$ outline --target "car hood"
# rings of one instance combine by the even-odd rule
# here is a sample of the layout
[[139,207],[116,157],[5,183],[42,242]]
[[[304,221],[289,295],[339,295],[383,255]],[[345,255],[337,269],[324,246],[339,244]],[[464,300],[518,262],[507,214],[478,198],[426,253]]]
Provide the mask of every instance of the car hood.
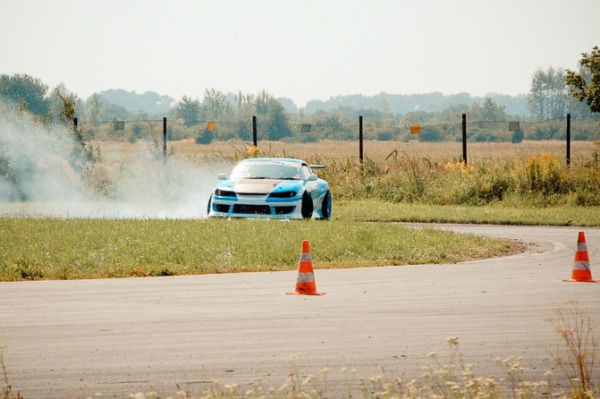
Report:
[[261,179],[242,179],[238,180],[229,180],[219,185],[218,187],[223,189],[228,188],[239,194],[268,194],[277,191],[287,191],[292,190],[297,191],[302,187],[302,182],[298,180]]

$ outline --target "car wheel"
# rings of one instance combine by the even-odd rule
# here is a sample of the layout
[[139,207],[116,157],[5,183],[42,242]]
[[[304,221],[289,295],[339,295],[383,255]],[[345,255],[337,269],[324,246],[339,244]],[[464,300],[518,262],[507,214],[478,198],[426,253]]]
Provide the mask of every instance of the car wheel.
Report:
[[207,205],[207,217],[210,213],[212,201],[212,199],[213,195],[211,193],[211,197],[210,195]]
[[311,197],[309,193],[305,192],[302,199],[301,210],[302,217],[305,219],[310,219],[312,216],[314,208],[313,202]]
[[331,195],[329,191],[327,191],[323,199],[322,204],[321,211],[323,220],[329,220],[331,215]]

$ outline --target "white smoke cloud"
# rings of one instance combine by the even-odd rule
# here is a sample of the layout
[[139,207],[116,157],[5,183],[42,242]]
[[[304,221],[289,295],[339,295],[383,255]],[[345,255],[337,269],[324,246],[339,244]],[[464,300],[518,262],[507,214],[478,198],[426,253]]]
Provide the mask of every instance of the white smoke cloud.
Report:
[[[56,125],[47,126],[33,120],[31,116],[0,103],[0,216],[34,216],[96,218],[196,218],[205,217],[208,198],[217,179],[217,173],[231,169],[231,164],[211,165],[199,165],[182,158],[171,156],[166,163],[151,144],[138,146],[143,149],[136,154],[105,163],[87,163],[81,153],[81,147],[68,127]],[[106,186],[103,194],[99,187],[100,180]]]

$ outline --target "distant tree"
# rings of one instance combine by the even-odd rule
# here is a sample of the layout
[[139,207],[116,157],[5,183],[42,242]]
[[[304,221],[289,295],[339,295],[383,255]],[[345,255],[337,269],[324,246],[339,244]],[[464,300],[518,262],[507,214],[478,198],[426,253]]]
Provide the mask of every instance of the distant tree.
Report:
[[41,80],[25,74],[16,74],[11,76],[2,74],[0,77],[0,96],[30,112],[35,115],[46,116],[49,110],[49,107],[45,97],[49,87],[41,81]]
[[421,111],[416,111],[408,113],[403,117],[401,123],[405,125],[410,125],[422,123],[428,120],[429,119],[425,112]]
[[567,108],[568,98],[568,89],[565,83],[565,74],[563,70],[559,68],[557,69],[549,68],[548,73],[549,89],[549,117],[552,119],[561,119],[565,117]]
[[284,97],[278,97],[277,100],[284,108],[287,113],[297,113],[299,112],[298,108],[294,102],[294,101],[288,98]]
[[245,95],[240,92],[234,98],[235,109],[233,119],[233,134],[243,140],[249,140],[252,135],[252,127],[251,123],[252,117],[256,112],[255,107],[255,100],[253,95]]
[[566,82],[570,87],[569,94],[581,102],[585,102],[589,105],[591,112],[600,112],[600,49],[596,45],[590,53],[582,53],[582,57],[579,63],[582,70],[587,72],[588,78],[586,79],[585,73],[578,73],[567,69]]
[[152,91],[147,91],[142,94],[138,94],[134,91],[129,92],[121,89],[110,89],[99,93],[103,100],[121,106],[131,113],[146,114],[146,118],[150,115],[154,117],[167,115],[176,100],[166,95],[161,95]]
[[272,95],[271,97],[267,92],[263,90],[256,96],[255,101],[255,107],[257,114],[265,114],[268,112],[269,108],[269,103],[272,99]]
[[539,120],[543,120],[545,118],[547,101],[546,91],[547,84],[544,72],[540,69],[534,73],[531,84],[530,93],[528,97],[528,101],[530,109],[532,114],[537,115]]
[[186,127],[193,126],[194,122],[198,120],[200,109],[200,102],[196,99],[192,99],[191,97],[183,96],[182,100],[176,105],[176,113],[177,117],[184,119]]
[[532,114],[537,115],[540,120],[563,118],[565,114],[568,100],[567,95],[567,87],[565,83],[564,72],[562,69],[555,69],[551,67],[546,71],[539,69],[533,75],[528,101]]
[[260,129],[261,132],[266,132],[266,135],[269,140],[278,140],[282,138],[291,136],[292,132],[289,126],[289,118],[283,106],[271,95],[265,91],[261,91],[254,99],[256,113],[259,119]]
[[124,107],[102,99],[102,96],[98,93],[93,93],[87,100],[85,106],[85,119],[90,122],[97,122],[117,120],[127,120],[133,117]]
[[325,116],[318,122],[321,126],[318,130],[323,133],[321,138],[342,139],[347,139],[344,127],[340,120],[339,116],[335,114],[329,114]]
[[[591,111],[590,107],[585,101],[581,102],[575,97],[573,95],[569,95],[567,105],[568,112],[576,119],[582,120],[585,119],[593,119],[598,115]],[[591,81],[591,77],[589,73],[586,69],[580,67],[579,73],[587,83],[588,82]],[[573,87],[569,85],[569,92]],[[566,82],[566,76],[565,79]]]
[[268,103],[268,109],[267,116],[268,118],[266,130],[268,139],[273,140],[278,140],[282,138],[291,136],[292,134],[288,121],[288,117],[282,105],[276,100],[273,97]]
[[133,115],[129,112],[122,106],[112,103],[113,102],[104,101],[102,109],[102,120],[125,120],[132,119]]
[[483,120],[490,121],[502,121],[506,119],[506,115],[503,107],[496,104],[490,97],[485,97],[482,109],[482,116]]
[[82,103],[75,94],[69,92],[65,85],[61,83],[51,91],[51,93],[47,100],[49,105],[50,114],[54,120],[57,120],[67,124],[71,123],[77,112],[77,106]]
[[91,122],[98,122],[102,120],[103,106],[103,102],[100,95],[98,93],[94,93],[87,99],[86,106],[86,119]]
[[200,113],[203,118],[208,120],[209,119],[219,120],[223,116],[231,112],[232,110],[232,106],[223,92],[212,89],[206,89],[204,95],[200,109]]

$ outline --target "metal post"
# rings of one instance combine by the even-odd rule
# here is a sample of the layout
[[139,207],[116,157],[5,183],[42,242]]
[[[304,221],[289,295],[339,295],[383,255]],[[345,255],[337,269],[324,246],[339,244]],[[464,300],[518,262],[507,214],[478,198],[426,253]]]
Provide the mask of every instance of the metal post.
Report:
[[253,144],[256,148],[257,146],[257,120],[256,116],[253,116],[252,119],[253,140]]
[[363,116],[359,116],[359,158],[361,165],[363,162]]
[[567,115],[566,137],[566,160],[567,166],[570,166],[571,162],[571,115],[569,112]]
[[78,119],[79,118],[75,117],[73,119],[73,130],[75,138],[79,143],[83,148],[85,145],[83,138],[81,134],[78,129]]
[[167,159],[167,118],[165,117],[163,117],[163,156],[165,162]]
[[467,164],[467,123],[466,114],[462,114],[462,141],[463,161],[466,166]]

